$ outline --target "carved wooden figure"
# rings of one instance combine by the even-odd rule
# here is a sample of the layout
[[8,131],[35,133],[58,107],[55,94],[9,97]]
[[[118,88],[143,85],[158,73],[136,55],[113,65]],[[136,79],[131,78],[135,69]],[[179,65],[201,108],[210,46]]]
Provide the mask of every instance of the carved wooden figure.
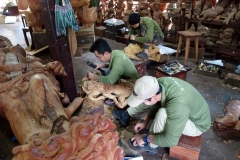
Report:
[[69,129],[67,132],[57,135],[49,136],[45,133],[46,134],[37,134],[32,137],[30,142],[21,146],[15,147],[12,152],[13,152],[14,156],[13,160],[36,159],[41,159],[50,160],[55,159],[68,160],[78,159],[113,160],[120,160],[124,159],[123,149],[118,146],[118,142],[119,138],[118,133],[114,131],[116,127],[111,121],[110,119],[104,117],[97,113],[92,115],[88,114],[83,114],[78,117],[76,116],[72,117],[69,123]]
[[105,19],[109,19],[115,17],[114,10],[113,6],[114,8],[113,0],[109,0],[107,6]]
[[[90,81],[84,81],[84,86],[83,84],[82,88],[88,96],[88,98],[94,101],[96,101],[108,98],[113,99],[118,108],[123,108],[127,106],[127,104],[126,99],[130,96],[133,90],[133,84],[125,83],[113,84],[115,85],[106,84],[99,82],[88,80]],[[115,95],[111,94],[114,93]],[[98,95],[103,95],[101,96]],[[95,98],[96,97],[98,98]]]
[[118,3],[117,1],[115,11],[116,15],[116,19],[123,19],[123,14],[125,7],[124,0],[118,0]]
[[232,126],[236,125],[239,120],[240,116],[240,101],[238,100],[231,100],[233,101],[229,101],[224,107],[224,117],[222,118],[215,118],[214,122],[227,126]]
[[[31,26],[33,31],[38,32],[39,32],[43,31],[42,26],[43,26],[43,22],[41,13],[41,9],[40,5],[39,0],[18,0],[17,3],[18,3],[19,13],[21,14],[25,14],[26,22],[29,25],[27,26]],[[29,10],[26,9],[29,7]]]
[[[77,97],[70,103],[66,94],[60,92],[59,82],[55,79],[55,75],[63,76],[67,76],[63,66],[60,62],[56,61],[50,62],[45,65],[40,62],[40,59],[26,54],[25,50],[21,46],[17,46],[5,47],[0,49],[0,116],[8,120],[12,130],[18,141],[22,145],[13,148],[12,152],[14,155],[13,160],[36,159],[43,159],[47,160],[58,159],[96,159],[96,156],[104,160],[108,160],[123,159],[123,150],[117,146],[118,138],[118,132],[113,132],[116,127],[109,119],[100,116],[100,114],[90,115],[83,115],[79,117],[70,118],[82,102],[83,98]],[[68,108],[63,108],[63,105],[68,105]],[[1,41],[0,44],[6,44]]]
[[77,10],[77,14],[78,22],[81,22],[82,23],[84,27],[88,28],[92,27],[95,22],[96,22],[97,18],[97,7],[93,7],[89,8],[90,3],[89,2],[88,0],[71,0],[71,5],[73,1],[74,1],[76,5],[72,5],[73,6],[73,8]]
[[146,16],[151,17],[151,15],[148,2],[142,2],[142,6],[141,4],[140,8],[138,8],[138,12],[141,17],[145,17]]
[[123,22],[124,20],[125,26],[129,27],[128,24],[129,26],[128,21],[129,15],[132,13],[134,13],[133,8],[132,10],[133,5],[133,1],[131,0],[126,0],[127,2],[127,8],[125,12],[124,13]]
[[192,18],[199,18],[199,16],[202,10],[202,0],[196,0],[195,3],[194,7],[193,12]]
[[135,6],[134,10],[135,12],[139,12],[140,11],[142,7],[142,3],[147,2],[147,0],[139,0],[138,4]]
[[231,21],[233,21],[234,17],[238,10],[238,9],[234,2],[233,2],[229,4],[228,7],[225,8],[224,12],[220,17],[220,19],[222,19],[224,24],[227,24]]
[[229,1],[230,0],[223,0],[220,2],[218,2],[214,8],[215,9],[210,8],[205,10],[201,12],[200,16],[202,17],[198,18],[199,20],[210,19],[215,19],[217,16],[218,15],[222,14],[224,10],[224,9],[227,5]]
[[232,28],[228,28],[224,29],[220,34],[220,37],[218,42],[228,44],[235,44],[237,40],[236,31]]
[[154,2],[153,14],[153,18],[158,24],[161,28],[165,27],[163,25],[163,13],[160,9],[160,2]]
[[237,6],[237,10],[238,10],[236,14],[235,15],[235,21],[239,23],[240,19],[240,2]]

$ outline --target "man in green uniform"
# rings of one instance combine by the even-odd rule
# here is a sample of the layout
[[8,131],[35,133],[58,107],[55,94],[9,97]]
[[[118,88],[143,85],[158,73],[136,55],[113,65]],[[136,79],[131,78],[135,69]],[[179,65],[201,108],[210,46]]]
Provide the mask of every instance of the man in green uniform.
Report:
[[137,56],[141,58],[147,59],[148,57],[148,49],[151,42],[157,46],[162,43],[163,39],[164,39],[164,35],[160,27],[159,26],[152,18],[148,17],[139,17],[141,16],[137,13],[132,13],[129,17],[128,21],[130,26],[131,26],[131,30],[130,30],[129,34],[125,35],[125,38],[128,39],[135,41],[139,43],[142,43],[144,48],[144,52],[138,53]]
[[[138,79],[138,73],[133,63],[123,51],[117,50],[112,51],[108,43],[103,39],[99,38],[94,42],[90,48],[90,52],[93,52],[98,59],[105,64],[97,64],[97,67],[94,69],[103,68],[109,68],[110,71],[108,75],[104,76],[99,76],[94,74],[90,72],[88,73],[88,77],[89,79],[98,81],[107,84],[114,84],[121,78],[126,79],[130,79],[134,80]],[[109,100],[108,100],[104,102],[109,105],[112,105],[113,101]]]
[[129,140],[130,146],[134,149],[142,151],[148,151],[154,153],[158,152],[158,146],[165,147],[169,147],[177,145],[182,134],[189,136],[198,136],[209,129],[211,125],[211,118],[207,102],[205,100],[199,92],[190,84],[180,79],[171,77],[165,77],[157,79],[151,76],[144,76],[136,81],[132,95],[127,100],[129,107],[127,110],[114,110],[113,113],[116,118],[120,121],[120,125],[126,126],[131,116],[133,116],[150,108],[148,115],[144,122],[138,123],[135,125],[134,129],[137,133],[146,127],[150,120],[153,120],[148,134],[140,135],[134,137]]

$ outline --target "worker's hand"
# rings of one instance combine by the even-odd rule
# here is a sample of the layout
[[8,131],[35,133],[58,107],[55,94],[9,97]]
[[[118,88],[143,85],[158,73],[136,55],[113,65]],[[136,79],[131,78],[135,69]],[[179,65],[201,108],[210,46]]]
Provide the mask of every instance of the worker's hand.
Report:
[[143,138],[145,135],[146,134],[143,135],[139,135],[132,138],[131,139],[132,144],[135,146],[137,146],[144,147],[145,141],[144,143]]
[[142,130],[146,127],[146,123],[144,122],[140,122],[142,123],[137,123],[134,128],[135,132],[137,133]]
[[125,38],[128,39],[129,39],[129,34],[124,35]]
[[133,35],[131,35],[130,38],[130,40],[135,40],[135,36]]
[[98,77],[100,77],[90,72],[88,72],[87,75],[88,79],[93,80],[98,80]]

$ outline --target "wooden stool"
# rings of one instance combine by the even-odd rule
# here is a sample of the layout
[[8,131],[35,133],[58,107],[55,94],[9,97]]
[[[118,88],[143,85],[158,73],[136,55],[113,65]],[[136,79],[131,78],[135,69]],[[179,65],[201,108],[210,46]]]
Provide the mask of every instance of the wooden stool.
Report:
[[178,47],[177,49],[176,58],[177,60],[179,55],[180,49],[180,47],[182,43],[183,37],[186,38],[186,45],[185,52],[184,65],[186,65],[189,53],[190,43],[190,39],[191,37],[195,37],[195,46],[196,52],[195,59],[197,64],[198,62],[198,43],[199,39],[198,39],[201,35],[201,33],[192,31],[178,31],[179,37]]
[[169,156],[182,160],[198,160],[200,153],[201,143],[202,139],[202,135],[194,137],[193,137],[182,135],[179,140],[178,145],[170,148]]

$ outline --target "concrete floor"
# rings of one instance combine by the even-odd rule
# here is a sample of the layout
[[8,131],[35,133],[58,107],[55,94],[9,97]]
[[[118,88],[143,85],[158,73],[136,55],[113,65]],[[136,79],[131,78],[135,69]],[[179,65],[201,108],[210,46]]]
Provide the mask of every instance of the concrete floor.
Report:
[[[224,81],[218,78],[219,77],[214,78],[193,73],[193,71],[196,66],[193,59],[189,58],[187,64],[188,66],[192,67],[192,70],[188,72],[187,76],[186,81],[193,85],[203,96],[206,100],[209,105],[212,120],[217,117],[222,117],[224,104],[226,104],[230,100],[240,100],[240,89],[233,86],[227,85],[222,82]],[[202,145],[199,160],[234,160],[240,159],[240,139],[225,139],[218,137],[215,133],[211,127],[207,132],[203,134]],[[19,144],[11,139],[14,137],[8,124],[6,120],[1,119],[0,128],[0,160],[8,160],[12,158],[11,149],[15,146]],[[18,22],[14,24],[0,24],[1,35],[9,38],[14,45],[19,44],[25,49],[26,45],[21,29],[22,27],[22,22]],[[77,88],[82,78],[88,70],[92,69],[86,65],[87,60],[92,60],[93,62],[97,62],[97,60],[92,53],[86,52],[80,57],[76,55],[73,60]],[[159,152],[159,154],[153,155],[143,154],[145,160],[156,160],[161,158],[163,152]],[[123,49],[125,45],[117,43],[114,41],[108,40],[110,45],[114,49]],[[146,74],[150,75],[155,76],[155,71],[151,68],[153,64],[150,60],[147,63],[147,72]],[[183,56],[180,56],[178,61],[183,64]],[[170,60],[175,60],[175,56],[170,56]],[[49,55],[45,55],[45,57],[49,57]],[[37,55],[38,56],[42,56],[41,54]]]

